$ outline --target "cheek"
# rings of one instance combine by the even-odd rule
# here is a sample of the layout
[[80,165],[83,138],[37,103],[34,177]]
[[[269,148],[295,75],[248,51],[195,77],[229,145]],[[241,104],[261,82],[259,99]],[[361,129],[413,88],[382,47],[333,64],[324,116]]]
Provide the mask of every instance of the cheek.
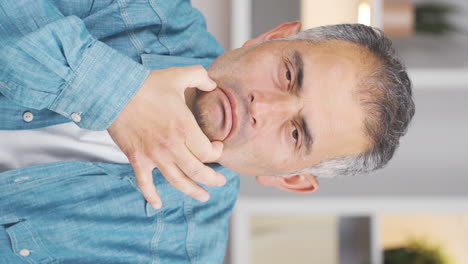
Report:
[[274,80],[277,79],[275,75],[276,69],[273,65],[277,65],[277,62],[268,60],[264,61],[259,60],[248,64],[244,69],[244,80],[247,85],[247,87],[255,89],[264,89],[273,87]]
[[285,152],[282,148],[280,144],[270,144],[275,141],[270,137],[266,136],[257,136],[249,140],[248,144],[232,146],[225,146],[222,157],[219,162],[224,166],[239,173],[250,175],[267,175],[281,173],[284,169]]
[[287,163],[289,159],[289,150],[282,141],[276,137],[267,134],[263,134],[258,136],[255,138],[252,150],[254,154],[253,158],[258,164],[260,166],[267,171],[274,173],[278,173]]

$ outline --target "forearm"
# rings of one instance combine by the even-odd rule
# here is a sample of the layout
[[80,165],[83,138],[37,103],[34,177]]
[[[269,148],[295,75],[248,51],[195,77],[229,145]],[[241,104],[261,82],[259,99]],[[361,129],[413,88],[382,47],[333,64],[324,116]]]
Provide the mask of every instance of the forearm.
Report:
[[[94,130],[103,130],[108,127],[140,87],[149,73],[148,69],[97,40],[88,32],[82,20],[74,16],[64,17],[50,1],[29,1],[27,8],[23,5],[17,6],[12,0],[4,0],[0,5],[1,22],[5,25],[0,31],[2,48],[0,52],[0,92],[8,98],[18,104],[36,109],[49,109],[62,115],[73,120],[81,127]],[[27,17],[30,10],[37,10],[28,21],[10,21]],[[23,16],[12,16],[8,14],[17,14],[19,8],[24,8]]]

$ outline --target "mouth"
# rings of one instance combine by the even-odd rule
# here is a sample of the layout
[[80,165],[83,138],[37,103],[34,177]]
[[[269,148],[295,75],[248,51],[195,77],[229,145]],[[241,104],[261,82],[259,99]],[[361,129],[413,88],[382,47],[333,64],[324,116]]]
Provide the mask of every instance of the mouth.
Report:
[[223,141],[225,141],[231,137],[238,126],[237,105],[236,99],[235,98],[233,94],[229,90],[224,88],[218,87],[222,92],[226,95],[227,101],[226,103],[223,102],[224,107],[225,111],[225,126],[229,129],[227,134]]

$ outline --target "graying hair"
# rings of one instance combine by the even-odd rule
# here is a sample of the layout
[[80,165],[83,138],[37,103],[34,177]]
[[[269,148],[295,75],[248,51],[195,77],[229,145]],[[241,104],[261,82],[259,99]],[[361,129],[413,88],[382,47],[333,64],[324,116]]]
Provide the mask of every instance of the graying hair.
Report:
[[317,177],[349,176],[366,173],[384,167],[392,157],[399,144],[400,137],[404,135],[415,112],[415,107],[412,97],[412,85],[405,68],[392,46],[391,42],[380,29],[358,24],[340,24],[313,28],[301,32],[294,36],[282,40],[303,40],[315,43],[322,43],[327,41],[336,40],[351,42],[367,49],[377,60],[380,66],[362,81],[363,87],[359,87],[358,92],[361,105],[367,113],[364,122],[365,132],[371,143],[370,148],[363,153],[353,156],[343,156],[323,161],[316,165],[298,172],[280,175],[278,176],[290,176],[302,173],[309,173]]

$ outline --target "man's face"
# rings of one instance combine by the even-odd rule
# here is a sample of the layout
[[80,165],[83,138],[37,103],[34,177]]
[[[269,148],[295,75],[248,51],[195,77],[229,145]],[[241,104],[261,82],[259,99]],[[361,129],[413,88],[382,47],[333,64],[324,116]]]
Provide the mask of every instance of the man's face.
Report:
[[344,155],[359,154],[368,148],[368,141],[363,132],[363,123],[364,115],[355,94],[360,79],[367,70],[364,62],[365,56],[361,48],[348,43],[337,41],[313,45],[304,41],[274,41],[246,47],[228,52],[215,60],[208,71],[210,76],[218,85],[219,89],[209,92],[197,91],[192,108],[196,119],[209,139],[223,141],[224,145],[223,153],[218,162],[225,167],[240,173],[250,175],[271,175],[295,172],[314,165],[322,161]]

